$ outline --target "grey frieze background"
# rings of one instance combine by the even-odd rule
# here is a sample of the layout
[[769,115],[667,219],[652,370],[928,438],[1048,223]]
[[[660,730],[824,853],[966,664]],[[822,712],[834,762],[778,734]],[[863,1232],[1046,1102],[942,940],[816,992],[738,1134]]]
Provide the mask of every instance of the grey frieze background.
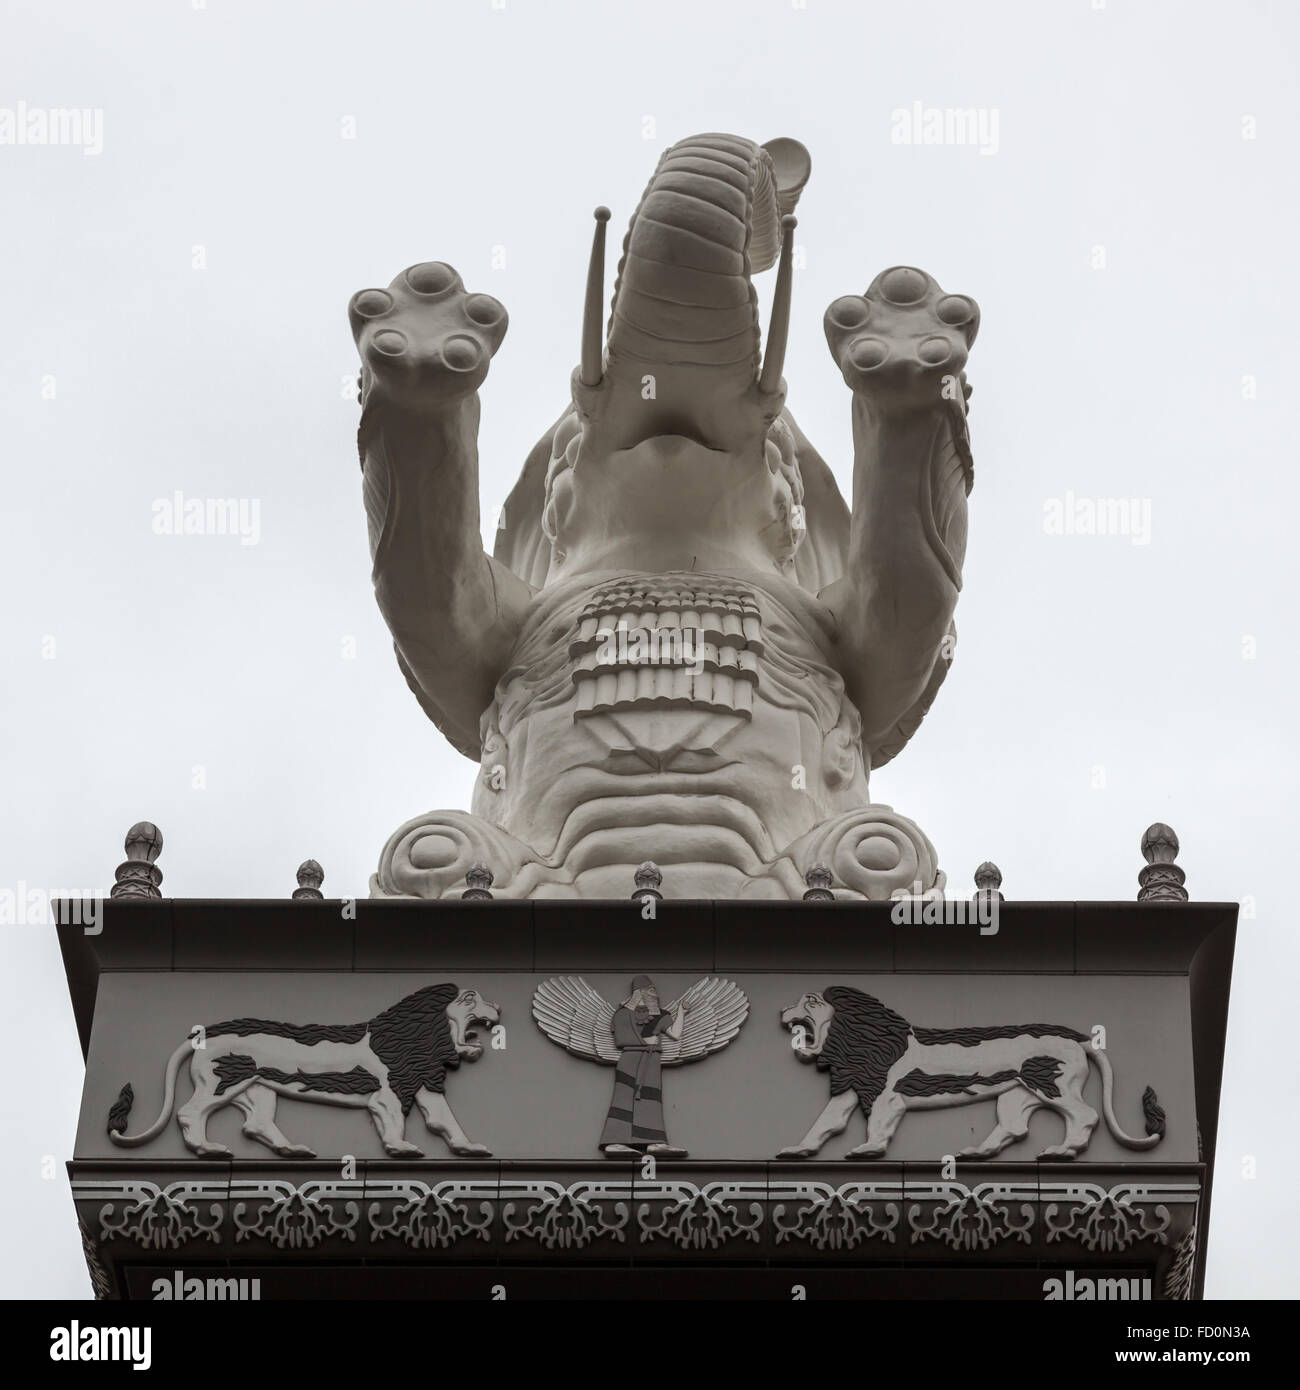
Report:
[[[162,1100],[165,1061],[196,1026],[247,1016],[304,1024],[344,1024],[373,1017],[414,991],[439,980],[474,988],[500,1008],[500,1033],[481,1028],[482,1057],[447,1073],[446,1097],[465,1131],[501,1160],[546,1159],[601,1163],[596,1144],[610,1104],[613,1069],[570,1056],[542,1034],[532,1018],[533,995],[546,973],[450,967],[417,972],[113,971],[100,976],[75,1153],[76,1159],[148,1164],[191,1158],[173,1121],[151,1142],[128,1153],[109,1141],[105,1121],[125,1082],[134,1088],[133,1132],[153,1121]],[[733,971],[727,973],[750,999],[749,1017],[729,1046],[701,1066],[674,1068],[664,1101],[669,1133],[697,1159],[766,1161],[798,1141],[827,1102],[828,1073],[799,1061],[779,1015],[805,993],[845,984],[874,995],[917,1027],[948,1028],[1048,1023],[1088,1033],[1100,1025],[1115,1074],[1114,1110],[1124,1129],[1143,1134],[1142,1092],[1153,1087],[1167,1118],[1167,1134],[1154,1150],[1136,1153],[1117,1144],[1103,1121],[1084,1154],[1089,1163],[1194,1164],[1198,1161],[1188,979],[1179,975],[888,974]],[[278,1122],[287,1135],[325,1159],[382,1160],[383,1150],[367,1111],[285,1098],[278,1102]],[[933,1110],[909,1110],[889,1145],[890,1162],[930,1162],[981,1142],[993,1127],[995,1101]],[[229,1105],[211,1115],[208,1136],[271,1174],[294,1165],[241,1135],[242,1114]],[[1027,1138],[1002,1151],[1003,1161],[1027,1161],[1062,1139],[1062,1121],[1055,1112],[1041,1108],[1032,1117]],[[447,1150],[412,1106],[405,1135],[430,1160],[446,1160]],[[865,1120],[858,1110],[843,1133],[827,1141],[819,1157],[837,1159],[865,1138]],[[588,982],[610,1000],[625,997],[629,973],[583,971]],[[696,982],[698,972],[655,970],[662,997],[672,999]],[[1094,1068],[1083,1095],[1100,1111],[1101,1085]],[[183,1069],[176,1102],[187,1100],[190,1086]]]

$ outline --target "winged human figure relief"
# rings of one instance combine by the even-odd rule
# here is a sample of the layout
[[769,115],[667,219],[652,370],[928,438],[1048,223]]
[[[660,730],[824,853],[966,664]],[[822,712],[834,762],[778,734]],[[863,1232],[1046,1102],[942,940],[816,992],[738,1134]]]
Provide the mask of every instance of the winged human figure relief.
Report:
[[663,1113],[662,1068],[698,1060],[727,1046],[736,1037],[748,1014],[749,999],[736,985],[722,978],[703,977],[667,1006],[661,1007],[657,988],[647,975],[638,975],[632,982],[629,996],[617,1005],[610,1003],[581,977],[552,977],[538,986],[533,999],[533,1016],[544,1033],[572,1054],[616,1067],[613,1093],[598,1147],[610,1158],[644,1153],[666,1158],[685,1158],[687,1151],[668,1142]]

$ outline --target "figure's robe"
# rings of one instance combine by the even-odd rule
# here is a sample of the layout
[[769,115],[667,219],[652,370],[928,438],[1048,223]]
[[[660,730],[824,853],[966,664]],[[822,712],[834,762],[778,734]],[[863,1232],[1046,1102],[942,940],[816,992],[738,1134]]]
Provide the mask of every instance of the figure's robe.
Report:
[[672,1016],[664,1011],[652,1016],[644,1007],[635,1010],[622,1006],[615,1012],[612,1023],[614,1039],[620,1050],[611,1102],[599,1143],[602,1148],[613,1143],[639,1148],[667,1142],[662,1105],[661,1058],[658,1048],[647,1046],[646,1039],[666,1032],[672,1023]]

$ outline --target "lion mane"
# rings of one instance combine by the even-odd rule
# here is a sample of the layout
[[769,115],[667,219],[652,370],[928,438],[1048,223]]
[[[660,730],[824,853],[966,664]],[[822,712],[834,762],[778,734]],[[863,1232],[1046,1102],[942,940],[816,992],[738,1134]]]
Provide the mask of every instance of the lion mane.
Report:
[[906,1051],[911,1028],[907,1020],[873,996],[849,986],[837,985],[826,989],[822,996],[834,1009],[824,1045],[816,1059],[816,1067],[830,1072],[830,1095],[837,1096],[851,1090],[857,1094],[862,1110],[867,1114],[884,1087],[890,1068]]
[[357,1043],[369,1033],[371,1049],[388,1070],[388,1084],[400,1102],[403,1115],[409,1114],[416,1092],[423,1087],[440,1094],[444,1092],[447,1069],[459,1067],[461,1060],[454,1044],[446,1010],[459,993],[453,982],[427,986],[409,995],[366,1023],[333,1025],[273,1023],[263,1019],[243,1018],[215,1024],[205,1030],[209,1037],[273,1032],[308,1045],[324,1042]]

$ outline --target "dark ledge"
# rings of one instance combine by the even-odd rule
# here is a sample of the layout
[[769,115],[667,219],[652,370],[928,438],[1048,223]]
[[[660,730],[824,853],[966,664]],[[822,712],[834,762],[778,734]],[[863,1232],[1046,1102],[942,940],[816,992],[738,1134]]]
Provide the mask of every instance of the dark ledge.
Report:
[[[893,904],[666,900],[657,904],[654,924],[644,921],[640,904],[628,900],[570,901],[255,900],[106,900],[96,934],[74,924],[57,927],[84,1055],[88,1044],[98,976],[104,971],[410,971],[464,969],[528,972],[677,970],[719,973],[841,970],[857,973],[1150,974],[1189,976],[1225,998],[1238,905],[1225,903],[1011,902],[1001,905],[995,934],[975,922],[948,925],[895,923]],[[1204,949],[1217,938],[1216,967],[1193,969]],[[60,912],[60,922],[85,920],[74,913]]]

